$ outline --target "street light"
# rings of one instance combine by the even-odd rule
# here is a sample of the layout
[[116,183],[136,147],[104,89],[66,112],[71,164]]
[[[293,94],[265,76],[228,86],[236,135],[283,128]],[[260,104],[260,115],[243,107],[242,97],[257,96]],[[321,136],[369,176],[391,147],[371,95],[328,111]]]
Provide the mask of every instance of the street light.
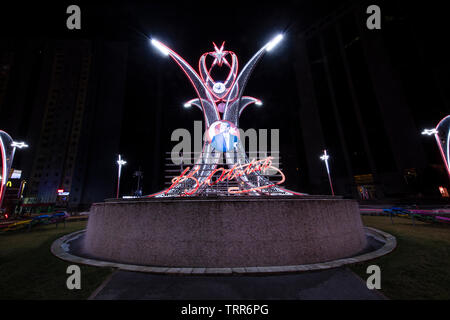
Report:
[[[24,142],[19,142],[13,141],[11,144],[11,145],[13,148],[12,154],[12,158],[13,159],[15,154],[16,148],[22,149],[24,148],[28,148],[29,146]],[[12,161],[11,159],[11,164],[12,166]]]
[[325,164],[328,176],[330,187],[333,196],[334,196],[334,192],[332,184],[332,180],[331,179],[329,167],[328,163],[329,155],[328,155],[326,150],[324,150],[324,154],[319,158],[325,162]]
[[140,196],[142,196],[142,191],[140,186],[140,182],[142,178],[143,180],[143,172],[142,172],[140,167],[139,166],[139,170],[134,172],[133,176],[136,177],[137,177],[137,189],[135,195]]
[[120,154],[119,154],[117,162],[118,166],[118,173],[117,190],[116,197],[118,200],[119,196],[120,181],[121,173],[121,167],[126,164],[126,161],[122,159]]
[[278,34],[278,35],[271,40],[271,41],[266,44],[265,48],[267,52],[271,51],[283,38],[283,36],[282,34]]
[[421,134],[424,135],[430,135],[428,136],[435,134],[439,133],[438,132],[435,128],[431,129],[424,129]]
[[163,55],[168,56],[170,52],[166,46],[159,41],[155,39],[151,39],[151,44],[157,48]]
[[29,147],[28,146],[25,142],[21,142],[13,141],[11,145],[12,147],[16,147],[20,149],[25,148]]

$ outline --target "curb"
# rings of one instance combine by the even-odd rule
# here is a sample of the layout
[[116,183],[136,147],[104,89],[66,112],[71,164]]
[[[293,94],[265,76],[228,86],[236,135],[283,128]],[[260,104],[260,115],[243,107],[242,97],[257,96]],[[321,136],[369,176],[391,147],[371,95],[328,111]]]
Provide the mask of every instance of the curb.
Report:
[[366,233],[367,234],[384,243],[382,247],[374,251],[353,257],[334,260],[326,262],[302,265],[251,267],[218,268],[186,267],[176,267],[148,266],[118,263],[85,258],[73,255],[69,253],[69,243],[84,234],[86,230],[78,231],[64,236],[54,241],[51,246],[51,252],[57,257],[63,260],[75,263],[99,267],[111,267],[126,271],[142,272],[159,274],[174,275],[255,275],[287,273],[292,273],[314,271],[340,267],[345,265],[358,263],[374,259],[390,253],[396,248],[397,244],[396,238],[390,234],[374,228],[365,227]]

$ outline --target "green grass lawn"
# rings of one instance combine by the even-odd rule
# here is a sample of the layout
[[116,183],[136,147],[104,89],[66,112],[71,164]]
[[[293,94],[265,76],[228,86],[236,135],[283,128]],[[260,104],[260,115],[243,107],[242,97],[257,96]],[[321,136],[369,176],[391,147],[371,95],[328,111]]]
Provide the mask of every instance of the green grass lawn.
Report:
[[80,265],[81,271],[81,290],[69,290],[66,286],[67,277],[66,270],[71,263],[60,260],[50,252],[52,242],[63,235],[86,228],[86,221],[66,223],[65,229],[62,224],[55,229],[55,225],[41,226],[35,228],[29,232],[20,231],[0,234],[0,300],[10,299],[86,299],[112,272],[112,268],[100,268]]
[[450,227],[446,225],[432,224],[417,222],[414,227],[410,218],[393,217],[393,225],[388,217],[372,216],[363,216],[363,221],[366,226],[373,227],[387,232],[397,237],[397,248],[389,255],[367,262],[350,266],[350,268],[363,278],[367,279],[366,269],[368,265],[375,264],[381,268],[381,292],[390,299],[450,299]]
[[[393,234],[397,239],[398,245],[394,252],[386,256],[367,262],[350,266],[350,268],[363,278],[367,279],[366,269],[368,265],[375,264],[381,266],[381,292],[391,299],[450,299],[450,227],[446,225],[428,224],[418,222],[413,226],[411,220],[404,218],[394,218],[394,225],[388,217],[368,216],[363,216],[364,224]],[[67,275],[66,270],[70,264],[59,259],[51,254],[50,249],[52,242],[63,235],[86,228],[86,221],[67,223],[65,229],[61,224],[56,229],[54,225],[37,227],[30,232],[15,232],[0,234],[0,300],[9,299],[86,299],[112,272],[112,268],[100,268],[80,265],[82,286],[82,290],[68,290],[66,286]]]

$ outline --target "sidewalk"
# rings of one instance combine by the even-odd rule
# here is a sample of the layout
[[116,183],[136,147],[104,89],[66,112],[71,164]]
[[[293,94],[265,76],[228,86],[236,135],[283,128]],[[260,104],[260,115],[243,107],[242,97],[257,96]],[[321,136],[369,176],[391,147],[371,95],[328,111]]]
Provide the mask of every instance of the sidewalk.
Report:
[[103,284],[93,294],[90,299],[101,300],[215,300],[225,299],[230,300],[270,300],[274,299],[287,300],[374,300],[387,299],[378,292],[367,289],[364,281],[346,267],[328,270],[295,274],[258,276],[191,276],[161,275],[123,271],[117,271]]

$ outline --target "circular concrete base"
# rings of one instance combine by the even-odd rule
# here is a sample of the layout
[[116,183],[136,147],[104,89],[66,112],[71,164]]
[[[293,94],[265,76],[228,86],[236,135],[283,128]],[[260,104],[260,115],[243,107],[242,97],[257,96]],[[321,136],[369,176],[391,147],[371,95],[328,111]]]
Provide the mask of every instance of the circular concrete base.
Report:
[[197,199],[187,198],[122,201],[117,200],[94,204],[91,209],[87,230],[84,240],[84,251],[87,255],[101,259],[128,264],[172,267],[207,268],[225,268],[300,265],[330,261],[355,255],[363,251],[367,243],[357,201],[319,197],[232,197],[212,199]]
[[396,246],[396,239],[391,235],[382,231],[372,228],[365,228],[367,239],[378,242],[379,246],[374,247],[362,254],[352,257],[319,263],[303,265],[271,266],[259,267],[255,266],[249,267],[227,268],[185,268],[154,266],[149,266],[126,264],[89,258],[77,252],[76,246],[76,241],[82,241],[85,234],[86,230],[78,231],[64,236],[54,241],[51,247],[51,252],[56,256],[62,260],[77,264],[82,264],[100,267],[107,267],[118,268],[122,270],[160,274],[199,275],[222,275],[245,274],[270,274],[291,273],[322,270],[340,267],[344,265],[362,262],[374,259],[392,252]]

